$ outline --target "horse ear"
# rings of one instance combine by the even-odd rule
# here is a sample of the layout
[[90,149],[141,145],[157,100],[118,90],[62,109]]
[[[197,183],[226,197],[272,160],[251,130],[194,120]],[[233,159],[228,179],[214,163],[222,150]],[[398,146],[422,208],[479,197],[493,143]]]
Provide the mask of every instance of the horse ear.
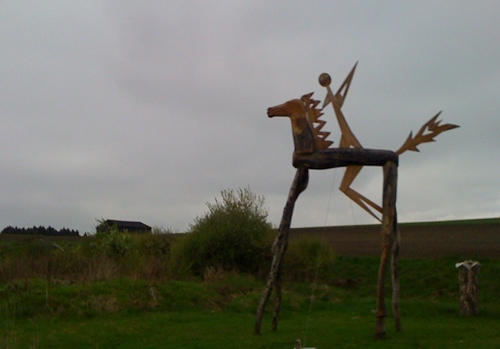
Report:
[[301,99],[304,103],[305,102],[311,99],[311,98],[314,93],[315,92],[311,92],[311,93],[306,94],[301,97]]

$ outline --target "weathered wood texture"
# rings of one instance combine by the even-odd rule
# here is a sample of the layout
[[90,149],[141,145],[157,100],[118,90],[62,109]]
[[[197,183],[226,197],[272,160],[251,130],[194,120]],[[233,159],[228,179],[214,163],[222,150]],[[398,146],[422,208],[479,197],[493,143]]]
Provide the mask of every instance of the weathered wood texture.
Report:
[[297,168],[303,166],[305,166],[311,169],[326,169],[359,165],[360,166],[382,166],[390,160],[396,164],[398,163],[398,156],[395,152],[387,150],[382,150],[359,148],[332,148],[326,150],[318,151],[312,154],[303,155],[295,153],[293,159],[293,166]]
[[395,221],[394,234],[394,239],[392,248],[391,263],[391,271],[392,293],[392,301],[393,315],[395,323],[395,327],[397,331],[402,331],[401,315],[400,310],[400,292],[399,269],[398,265],[399,263],[400,241],[400,237],[399,226],[397,222],[397,212],[395,212],[394,223]]
[[480,265],[478,262],[468,260],[456,265],[459,269],[460,305],[460,315],[465,316],[473,316],[478,314],[479,310],[479,299],[478,276]]
[[[396,330],[401,330],[401,324],[399,306],[399,289],[398,266],[399,240],[397,222],[396,204],[397,188],[397,164],[389,160],[384,166],[383,203],[383,216],[381,229],[382,241],[382,253],[378,276],[376,323],[375,338],[382,338],[386,335],[384,319],[387,315],[385,303],[385,283],[389,262],[389,256],[391,256],[391,278],[393,285],[393,308],[396,326]],[[281,271],[284,258],[288,245],[291,221],[296,200],[301,192],[307,187],[308,177],[308,167],[299,167],[289,193],[288,199],[284,209],[277,237],[273,245],[273,258],[264,293],[257,310],[254,328],[254,334],[260,334],[262,320],[265,308],[274,289],[276,293],[276,300],[272,326],[273,330],[277,329],[281,307]]]
[[[376,319],[375,334],[375,338],[384,338],[386,332],[384,320],[387,315],[385,303],[385,282],[387,274],[388,262],[390,254],[392,258],[392,281],[398,284],[397,288],[399,289],[399,283],[397,269],[397,259],[394,254],[399,248],[394,248],[394,243],[399,241],[397,234],[398,231],[397,226],[396,201],[397,191],[397,165],[393,162],[388,161],[384,166],[383,201],[382,209],[383,213],[381,230],[382,244],[382,252],[378,275]],[[393,305],[397,304],[397,309],[399,309],[399,299],[393,299]],[[397,319],[397,327],[401,328],[400,323],[400,319]],[[399,291],[395,295],[399,297]]]
[[261,324],[263,315],[265,308],[275,286],[277,292],[275,311],[273,319],[273,329],[277,330],[279,315],[281,308],[281,272],[283,259],[288,246],[290,228],[294,209],[295,203],[300,193],[306,189],[308,181],[308,169],[304,167],[297,169],[295,177],[289,192],[289,195],[284,209],[277,236],[272,246],[273,258],[269,274],[267,279],[265,291],[257,309],[256,318],[254,328],[254,334],[260,334],[261,330]]

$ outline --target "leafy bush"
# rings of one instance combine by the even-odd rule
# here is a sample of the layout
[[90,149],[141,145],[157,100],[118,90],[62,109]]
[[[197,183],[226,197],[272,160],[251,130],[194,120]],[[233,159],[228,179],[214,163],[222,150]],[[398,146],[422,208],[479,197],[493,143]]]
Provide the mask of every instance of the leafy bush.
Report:
[[144,256],[167,256],[170,252],[171,246],[176,234],[164,229],[157,228],[153,228],[153,234],[137,234],[133,235],[133,239],[137,249],[140,254]]
[[225,190],[221,192],[221,201],[215,199],[215,204],[207,203],[208,211],[204,216],[196,218],[190,229],[189,233],[176,240],[172,248],[172,257],[178,271],[186,271],[200,277],[207,268],[219,268],[223,270],[246,272],[257,272],[262,269],[268,260],[272,227],[267,221],[267,211],[263,208],[264,198],[252,193],[248,187],[237,191]]
[[94,245],[97,250],[104,253],[110,257],[119,258],[129,255],[132,250],[133,246],[132,238],[130,233],[121,231],[116,227],[111,227],[108,231],[104,232],[98,232],[95,237]]
[[333,275],[335,270],[336,257],[331,246],[317,238],[311,237],[299,237],[290,239],[289,246],[284,260],[283,271],[283,277],[287,280],[291,281],[312,282],[316,279],[326,282],[332,281],[331,275]]

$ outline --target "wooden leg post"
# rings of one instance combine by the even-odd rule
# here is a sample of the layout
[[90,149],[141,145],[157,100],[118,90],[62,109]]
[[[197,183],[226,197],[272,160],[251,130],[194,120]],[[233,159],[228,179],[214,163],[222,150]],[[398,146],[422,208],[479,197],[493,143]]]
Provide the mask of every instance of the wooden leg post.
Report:
[[281,307],[281,270],[283,258],[287,248],[290,228],[295,203],[300,193],[306,189],[308,181],[308,169],[305,167],[298,167],[294,180],[290,189],[289,195],[283,213],[278,234],[273,244],[273,258],[264,293],[257,310],[254,328],[254,334],[258,335],[261,331],[261,324],[264,310],[273,290],[276,284],[277,299],[273,321],[273,330],[277,329],[279,314]]
[[378,275],[377,300],[375,338],[380,339],[385,338],[385,328],[384,319],[387,315],[385,303],[385,282],[387,271],[388,259],[390,252],[394,258],[393,246],[395,231],[397,231],[396,212],[397,169],[397,164],[389,160],[383,167],[384,172],[383,195],[383,212],[381,232],[382,238],[382,249],[381,258]]
[[282,285],[281,281],[282,265],[278,271],[276,282],[275,292],[276,296],[275,303],[275,308],[272,323],[272,330],[275,331],[277,330],[278,326],[279,317],[281,309],[282,295]]
[[400,240],[399,231],[397,223],[397,212],[395,215],[393,232],[394,234],[391,264],[391,268],[392,292],[392,305],[396,331],[402,331],[402,327],[400,313],[400,291],[399,272],[398,268],[399,260],[399,256]]

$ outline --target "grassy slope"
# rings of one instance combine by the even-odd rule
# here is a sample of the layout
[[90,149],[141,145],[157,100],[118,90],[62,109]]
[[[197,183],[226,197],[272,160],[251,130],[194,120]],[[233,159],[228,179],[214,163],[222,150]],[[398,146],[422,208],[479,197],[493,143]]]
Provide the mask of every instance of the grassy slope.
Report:
[[[500,217],[498,218],[486,218],[470,219],[458,220],[436,221],[414,222],[397,222],[401,226],[438,226],[461,225],[473,225],[496,224],[500,224]],[[379,227],[381,224],[368,224],[364,225],[355,226],[360,228],[365,227]],[[325,227],[298,227],[294,229],[313,229],[320,228],[327,229],[331,227],[327,226]],[[352,227],[355,225],[344,225],[342,226],[330,226],[333,227],[339,228],[346,227]]]
[[292,348],[295,339],[302,338],[309,345],[319,348],[499,348],[500,302],[498,298],[500,261],[483,261],[480,275],[481,314],[473,318],[458,317],[457,273],[454,267],[454,259],[424,260],[402,260],[401,267],[403,333],[396,333],[389,317],[387,321],[388,340],[379,342],[372,340],[374,320],[373,314],[377,259],[340,257],[337,263],[338,268],[332,272],[333,283],[329,285],[286,284],[283,310],[278,333],[270,332],[270,314],[265,314],[262,336],[252,336],[254,312],[264,286],[262,281],[239,275],[230,274],[211,282],[181,281],[168,281],[154,286],[153,291],[145,281],[124,279],[105,283],[94,283],[83,285],[49,283],[45,280],[35,280],[7,285],[0,291],[0,348],[87,348],[91,347],[142,348]]
[[[48,283],[46,279],[23,281],[0,286],[0,348],[87,348],[91,347],[138,348],[292,348],[295,339],[302,338],[306,345],[324,348],[487,348],[500,347],[500,301],[498,297],[500,260],[483,260],[480,276],[480,315],[473,318],[458,317],[458,284],[454,258],[401,260],[401,269],[403,333],[395,333],[390,316],[387,320],[388,341],[374,341],[372,337],[374,325],[375,289],[378,258],[339,257],[327,285],[287,284],[285,288],[284,303],[279,332],[270,332],[270,309],[264,319],[262,336],[252,336],[254,313],[264,286],[263,281],[241,276],[227,275],[222,279],[207,283],[192,281],[169,281],[158,284],[152,289],[146,281],[124,279],[111,282],[82,284]],[[498,224],[500,219],[489,219],[440,222],[406,223],[416,225],[483,224]]]
[[470,225],[475,224],[473,225],[492,224],[500,224],[500,218],[483,218],[479,219],[473,219],[457,220],[447,221],[425,222],[419,222],[405,223],[401,223],[401,225],[406,225],[410,226],[414,225],[419,226],[423,225],[428,226],[452,225],[466,225],[464,224]]

